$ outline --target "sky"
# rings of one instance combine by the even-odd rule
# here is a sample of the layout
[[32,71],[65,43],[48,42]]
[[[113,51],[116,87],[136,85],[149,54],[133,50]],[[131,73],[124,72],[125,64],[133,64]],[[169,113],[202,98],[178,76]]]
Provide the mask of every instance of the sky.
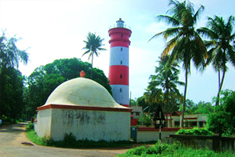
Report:
[[[104,39],[103,44],[107,51],[101,51],[99,57],[94,57],[94,67],[102,69],[108,78],[110,50],[108,30],[113,26],[119,18],[122,18],[132,31],[131,39],[131,44],[129,48],[130,56],[129,74],[130,81],[129,85],[132,99],[135,99],[143,95],[148,84],[150,75],[154,74],[155,68],[158,64],[159,57],[166,43],[162,36],[147,42],[153,35],[171,26],[164,23],[155,21],[157,15],[165,15],[169,8],[168,4],[169,0],[37,0],[0,0],[0,26],[1,30],[5,30],[8,37],[14,36],[22,38],[16,45],[21,49],[26,49],[29,56],[29,61],[27,65],[20,64],[19,69],[23,75],[29,76],[37,67],[53,62],[55,59],[70,58],[76,57],[84,61],[90,62],[87,56],[82,56],[85,50],[81,49],[86,46],[84,42],[88,32],[95,33]],[[218,89],[218,78],[217,74],[211,66],[208,67],[202,72],[197,71],[192,63],[191,71],[188,80],[187,98],[192,100],[196,103],[202,101],[211,102],[213,97],[216,96]],[[231,15],[235,15],[235,0],[191,0],[196,11],[200,5],[204,5],[205,9],[197,23],[196,28],[206,26],[207,17],[221,16],[226,20]],[[228,89],[235,90],[235,69],[229,62],[224,82],[223,89]],[[184,71],[181,67],[181,72],[179,76],[180,81],[184,81]],[[184,87],[179,87],[181,94],[184,90]]]

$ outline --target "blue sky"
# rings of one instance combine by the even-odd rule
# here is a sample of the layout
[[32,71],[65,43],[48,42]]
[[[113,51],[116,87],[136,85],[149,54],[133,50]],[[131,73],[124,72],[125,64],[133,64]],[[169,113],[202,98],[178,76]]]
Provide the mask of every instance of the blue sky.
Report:
[[[30,60],[27,66],[21,64],[19,69],[23,74],[27,76],[31,74],[35,68],[52,62],[56,59],[76,57],[88,62],[88,56],[80,57],[84,51],[82,49],[85,45],[83,42],[89,32],[95,33],[105,39],[103,43],[105,44],[106,51],[101,52],[99,57],[94,57],[94,66],[103,70],[108,77],[109,59],[109,53],[110,47],[108,42],[109,38],[108,33],[109,28],[121,17],[132,30],[130,50],[130,84],[131,98],[135,98],[142,96],[148,84],[150,75],[154,74],[154,70],[157,65],[156,61],[160,55],[166,42],[161,36],[149,42],[148,41],[154,34],[163,30],[169,27],[164,23],[157,23],[155,17],[161,14],[165,14],[168,9],[168,0],[37,0],[0,0],[0,27],[2,31],[6,29],[9,36],[16,35],[22,38],[18,43],[18,47],[22,49],[28,48],[27,52],[29,53]],[[192,65],[188,83],[187,98],[192,99],[194,102],[205,101],[211,102],[213,96],[217,95],[218,85],[217,74],[210,65],[203,73],[199,72]],[[208,17],[214,17],[214,15],[223,16],[226,20],[231,15],[235,15],[235,0],[192,0],[195,6],[195,11],[201,4],[206,6],[196,27],[205,26]],[[235,68],[229,63],[229,69],[226,74],[223,89],[230,89],[235,90]],[[184,70],[181,70],[180,80],[184,82]],[[180,90],[183,94],[183,89],[181,86]]]

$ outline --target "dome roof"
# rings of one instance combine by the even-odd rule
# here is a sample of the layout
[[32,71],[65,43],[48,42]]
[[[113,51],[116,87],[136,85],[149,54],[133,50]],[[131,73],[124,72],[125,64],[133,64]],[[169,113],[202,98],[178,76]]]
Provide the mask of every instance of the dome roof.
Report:
[[84,78],[76,78],[65,82],[61,84],[51,93],[46,102],[44,106],[52,104],[65,105],[86,106],[106,107],[121,108],[127,108],[120,105],[116,102],[115,101],[109,93],[103,86],[96,82],[92,80]]

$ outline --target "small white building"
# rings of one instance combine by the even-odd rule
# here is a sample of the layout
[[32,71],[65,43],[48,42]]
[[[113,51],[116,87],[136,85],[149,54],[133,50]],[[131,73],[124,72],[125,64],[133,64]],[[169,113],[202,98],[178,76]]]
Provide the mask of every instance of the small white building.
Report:
[[86,140],[97,141],[101,140],[110,141],[115,141],[130,140],[130,115],[132,109],[122,106],[115,102],[112,97],[104,87],[92,80],[84,78],[76,78],[65,82],[58,86],[51,94],[48,98],[46,103],[42,106],[38,107],[37,120],[35,124],[35,130],[39,137],[51,137],[53,140],[58,141],[63,140],[65,134],[71,133],[75,136],[77,140]]

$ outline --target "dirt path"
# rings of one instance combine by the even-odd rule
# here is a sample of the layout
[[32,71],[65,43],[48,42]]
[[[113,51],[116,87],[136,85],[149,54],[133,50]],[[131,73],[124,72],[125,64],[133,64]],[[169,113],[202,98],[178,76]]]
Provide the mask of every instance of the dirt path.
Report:
[[38,157],[62,157],[66,156],[67,157],[99,157],[112,157],[122,153],[124,153],[129,149],[75,149],[56,148],[52,147],[45,147],[36,145],[32,146],[26,144],[22,144],[22,142],[29,143],[31,143],[30,142],[26,136],[25,129],[25,127],[26,123],[23,123],[19,124],[4,126],[0,126],[0,157],[33,157],[31,156]]

